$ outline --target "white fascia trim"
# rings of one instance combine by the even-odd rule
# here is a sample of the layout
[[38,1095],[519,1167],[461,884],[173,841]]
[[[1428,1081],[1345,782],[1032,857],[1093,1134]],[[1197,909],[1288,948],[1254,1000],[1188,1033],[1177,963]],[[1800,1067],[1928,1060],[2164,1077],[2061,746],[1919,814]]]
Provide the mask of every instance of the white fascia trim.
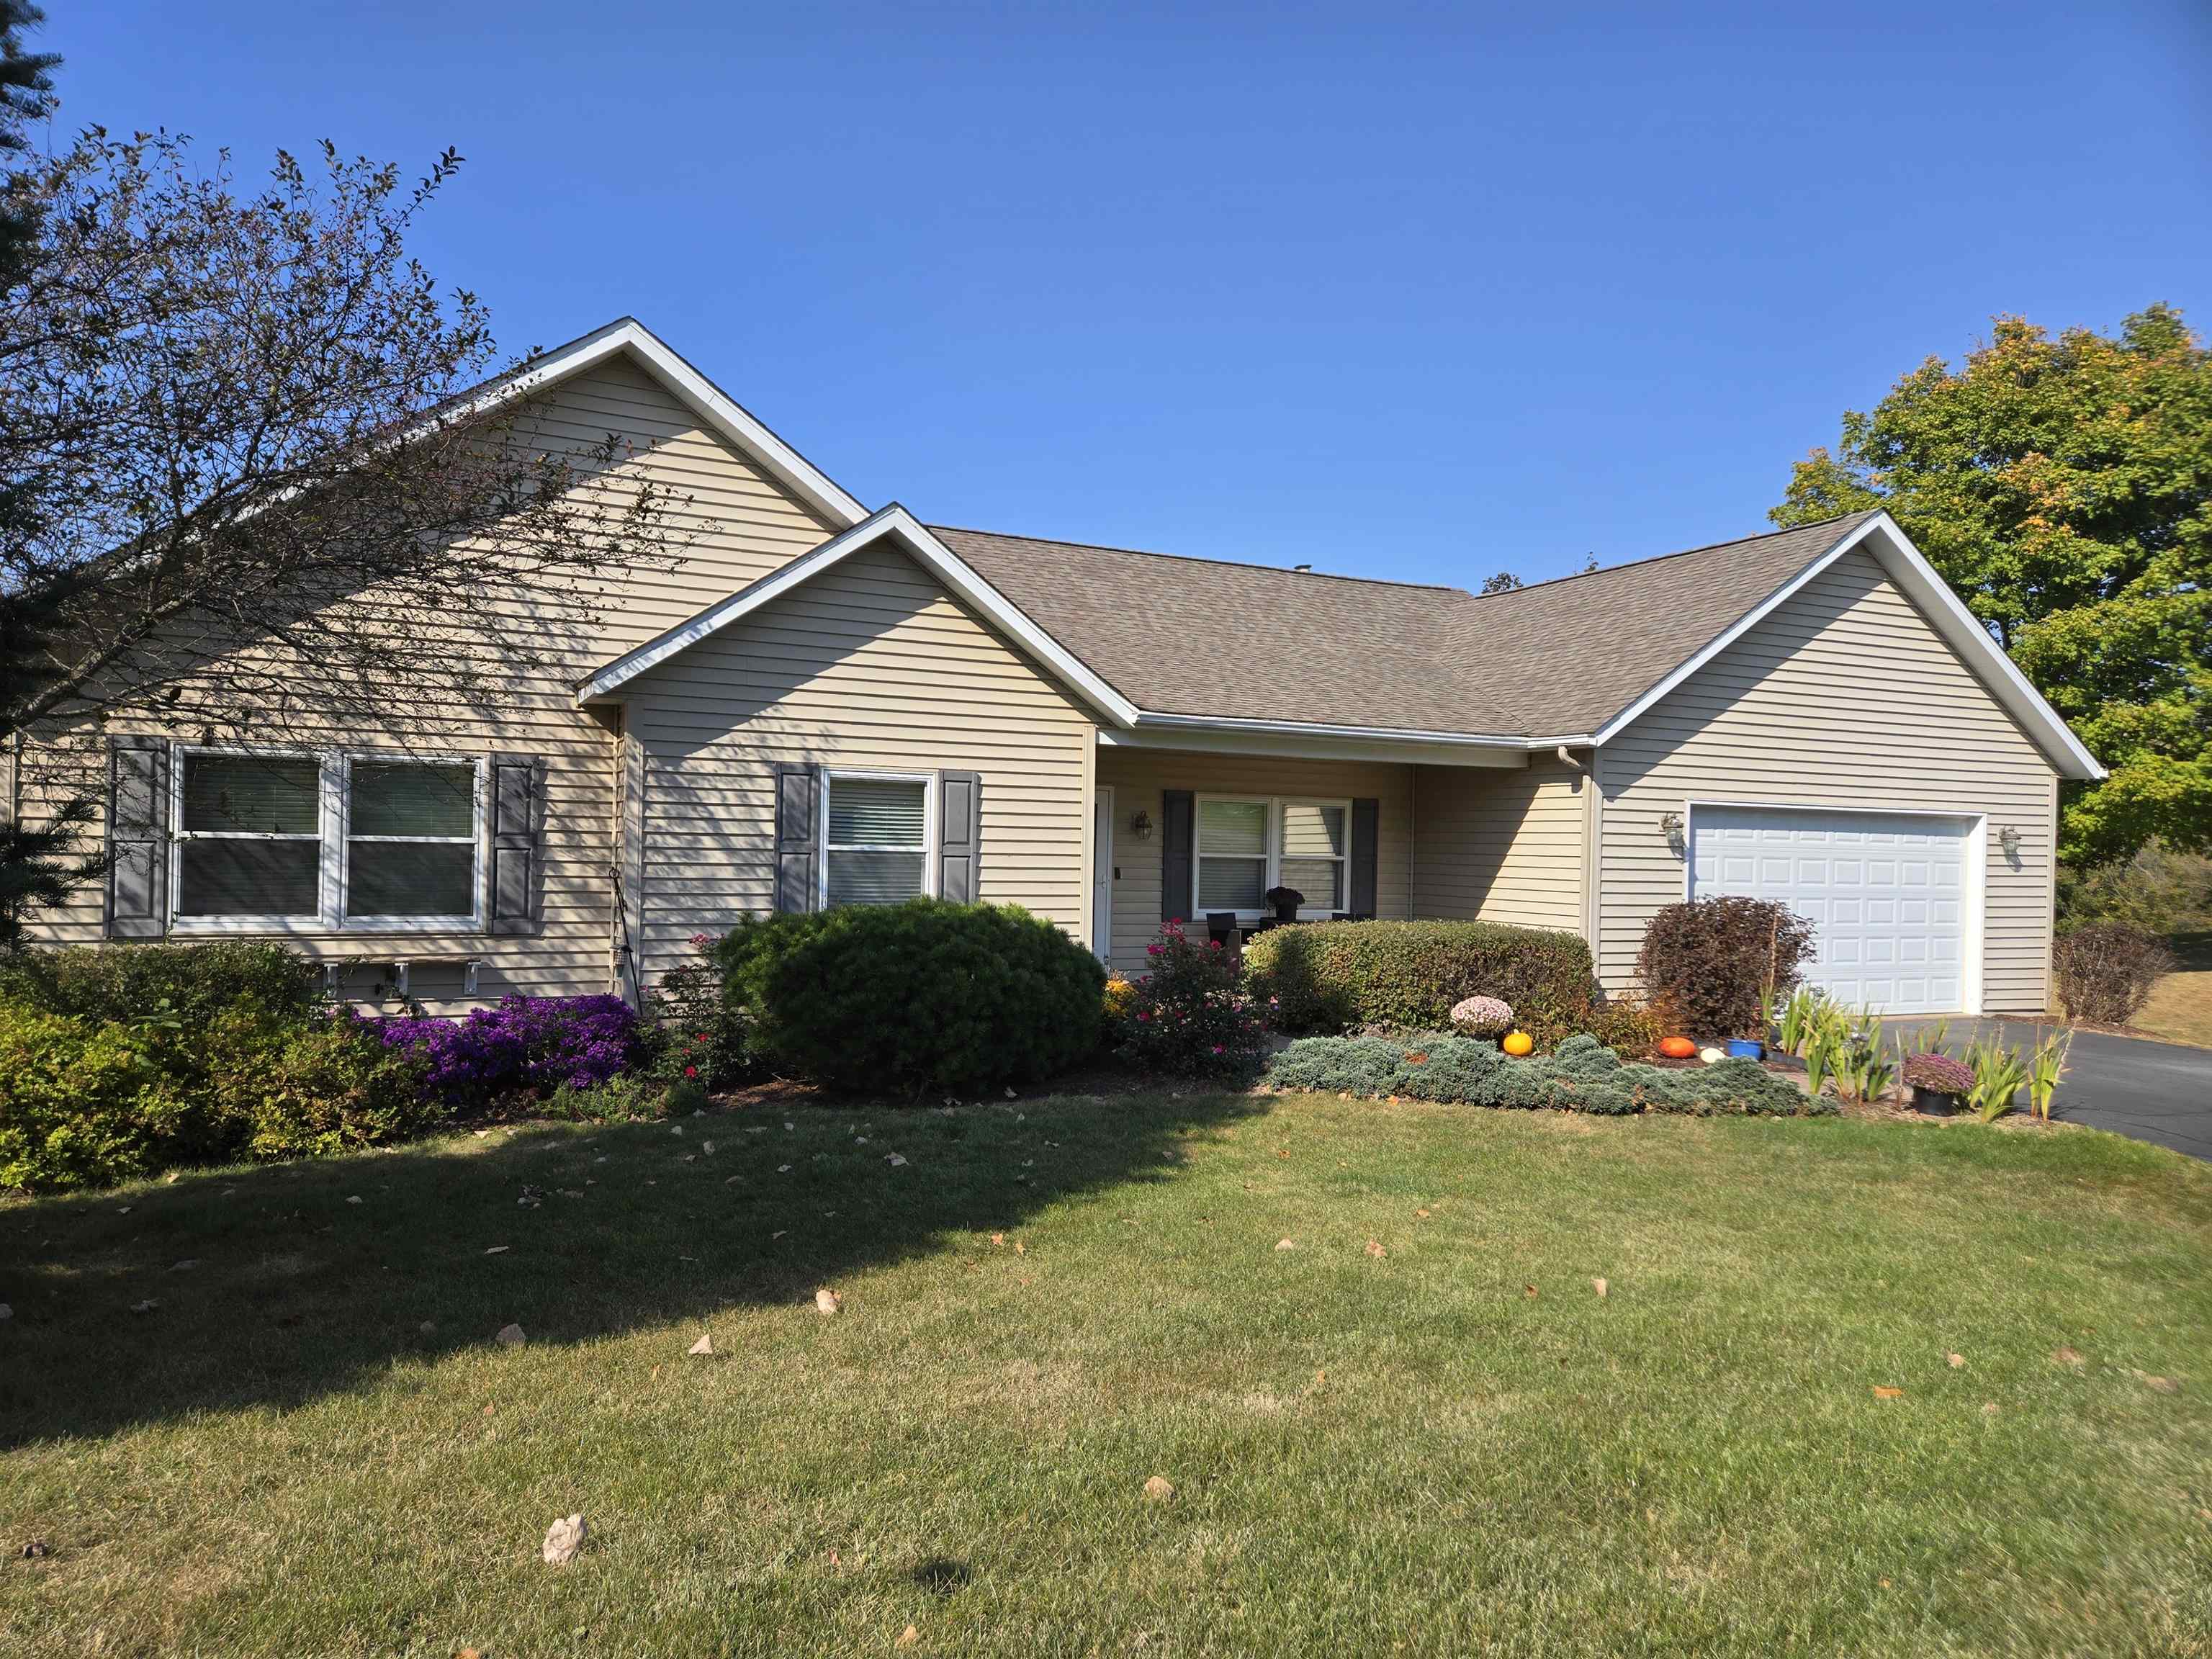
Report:
[[1851,550],[1864,542],[1884,570],[1923,611],[1950,645],[1978,672],[1998,700],[2021,722],[2063,775],[2100,781],[2107,774],[1885,511],[1864,521],[1600,728],[1591,741],[1595,747],[1610,741]]
[[1541,738],[1426,730],[1169,714],[1139,710],[1135,724],[1138,727],[1229,732],[1243,732],[1373,740],[1384,740],[1506,749],[1516,750],[1589,744],[1589,737]]
[[1049,670],[1100,714],[1121,727],[1135,724],[1137,708],[1048,635],[897,503],[892,503],[770,574],[597,671],[574,695],[579,705],[611,695],[626,683],[888,535],[893,536],[951,592]]
[[549,352],[477,390],[461,406],[465,412],[476,413],[544,392],[555,384],[619,354],[628,352],[718,434],[745,453],[835,526],[849,526],[868,516],[866,507],[635,319],[625,317]]

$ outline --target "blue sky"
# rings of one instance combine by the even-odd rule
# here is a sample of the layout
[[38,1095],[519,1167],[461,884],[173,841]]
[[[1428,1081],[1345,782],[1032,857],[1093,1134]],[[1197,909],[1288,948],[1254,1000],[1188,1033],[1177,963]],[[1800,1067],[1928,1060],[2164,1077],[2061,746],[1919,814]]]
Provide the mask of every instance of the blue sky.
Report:
[[2200,0],[2072,4],[1042,8],[343,4],[50,3],[42,46],[64,53],[58,125],[165,126],[233,149],[242,172],[319,140],[418,167],[450,143],[468,161],[421,239],[426,264],[490,301],[507,347],[556,343],[621,313],[635,313],[866,502],[897,499],[935,522],[1360,574],[1472,584],[1502,566],[1534,579],[1760,530],[1796,458],[1927,354],[1959,355],[2002,312],[2105,328],[2155,298],[2212,327],[2212,17]]

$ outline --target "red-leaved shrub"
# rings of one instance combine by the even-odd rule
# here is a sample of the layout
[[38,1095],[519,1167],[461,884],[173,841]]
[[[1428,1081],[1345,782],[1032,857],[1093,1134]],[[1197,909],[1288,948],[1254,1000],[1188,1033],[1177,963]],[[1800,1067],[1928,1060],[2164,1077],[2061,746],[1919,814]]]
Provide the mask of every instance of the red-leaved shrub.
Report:
[[1784,993],[1799,982],[1802,964],[1814,951],[1813,925],[1784,904],[1741,896],[1719,896],[1671,904],[1657,912],[1648,925],[1637,969],[1647,996],[1683,1030],[1694,1035],[1762,1037],[1759,1002],[1763,990]]

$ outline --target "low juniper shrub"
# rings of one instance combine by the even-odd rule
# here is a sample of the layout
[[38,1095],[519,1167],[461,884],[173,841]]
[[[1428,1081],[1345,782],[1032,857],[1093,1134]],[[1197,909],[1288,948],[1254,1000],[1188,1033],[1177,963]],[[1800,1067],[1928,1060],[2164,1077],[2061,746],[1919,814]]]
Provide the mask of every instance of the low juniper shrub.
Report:
[[1394,1037],[1310,1037],[1292,1043],[1267,1066],[1263,1081],[1275,1088],[1526,1109],[1546,1108],[1617,1116],[1638,1112],[1821,1115],[1836,1110],[1833,1102],[1814,1100],[1750,1060],[1728,1060],[1709,1066],[1680,1070],[1621,1062],[1617,1052],[1585,1034],[1570,1036],[1552,1054],[1518,1060],[1506,1057],[1492,1043],[1441,1031]]
[[1130,1062],[1149,1071],[1189,1076],[1249,1076],[1267,1046],[1267,1022],[1263,1010],[1245,988],[1238,958],[1218,943],[1192,939],[1176,921],[1163,923],[1154,941],[1147,945],[1149,971],[1135,981],[1127,1015],[1121,1024],[1120,1054]]

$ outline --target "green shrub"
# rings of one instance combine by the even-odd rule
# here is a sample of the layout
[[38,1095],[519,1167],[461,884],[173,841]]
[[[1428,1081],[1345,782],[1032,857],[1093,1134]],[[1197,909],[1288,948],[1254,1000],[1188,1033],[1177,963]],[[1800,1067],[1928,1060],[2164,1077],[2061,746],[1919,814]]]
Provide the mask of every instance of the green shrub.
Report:
[[702,1109],[709,1099],[703,1087],[684,1080],[672,1085],[651,1076],[633,1073],[619,1074],[596,1086],[580,1086],[566,1081],[556,1088],[542,1109],[546,1116],[570,1121],[606,1123],[658,1120]]
[[57,1190],[111,1184],[149,1173],[163,1163],[163,1149],[192,1112],[152,1056],[152,1038],[129,1027],[0,1004],[0,1188]]
[[1707,1067],[1677,1069],[1622,1062],[1615,1051],[1587,1035],[1571,1036],[1550,1055],[1517,1060],[1503,1056],[1494,1044],[1447,1033],[1425,1032],[1401,1037],[1310,1037],[1292,1043],[1269,1064],[1264,1080],[1275,1088],[1352,1094],[1362,1097],[1395,1097],[1517,1109],[1553,1109],[1613,1115],[1637,1113],[1824,1115],[1835,1111],[1834,1103],[1809,1098],[1790,1083],[1748,1060],[1728,1060]]
[[444,1120],[448,1108],[422,1086],[422,1064],[404,1050],[386,1046],[371,1026],[348,1016],[317,1017],[304,1026],[260,1025],[253,1041],[238,1041],[214,1066],[211,1080],[222,1119],[244,1127],[244,1152],[260,1159],[328,1155],[395,1141],[423,1133]]
[[744,1079],[747,1070],[744,1024],[740,1008],[725,993],[722,968],[713,936],[702,933],[690,938],[696,957],[668,970],[643,1000],[646,1030],[646,1070],[662,1085],[695,1084],[703,1091],[729,1086]]
[[1098,1044],[1104,969],[1091,954],[1052,924],[1014,906],[963,905],[921,898],[890,906],[848,906],[818,913],[744,919],[714,947],[727,996],[745,1022],[747,1053],[781,1074],[843,1089],[905,1093],[959,1092],[1048,1077],[1085,1058]]
[[1255,995],[1273,1001],[1279,1029],[1293,1033],[1332,1032],[1369,1024],[1407,1031],[1448,1028],[1452,1005],[1477,994],[1502,999],[1516,1011],[1519,1025],[1546,1046],[1582,1027],[1597,990],[1588,944],[1576,933],[1480,922],[1373,921],[1272,928],[1245,945],[1245,967]]
[[1784,995],[1800,981],[1802,965],[1815,949],[1812,924],[1782,903],[1733,895],[1673,903],[1660,909],[1649,922],[1638,957],[1638,976],[1654,1005],[1684,1030],[1698,1036],[1766,1039],[1772,999]]
[[244,939],[184,944],[124,944],[21,951],[0,959],[0,1001],[26,1004],[52,1012],[123,1024],[202,1023],[241,1002],[272,1016],[305,1018],[319,1000],[318,969],[303,954],[280,945]]

